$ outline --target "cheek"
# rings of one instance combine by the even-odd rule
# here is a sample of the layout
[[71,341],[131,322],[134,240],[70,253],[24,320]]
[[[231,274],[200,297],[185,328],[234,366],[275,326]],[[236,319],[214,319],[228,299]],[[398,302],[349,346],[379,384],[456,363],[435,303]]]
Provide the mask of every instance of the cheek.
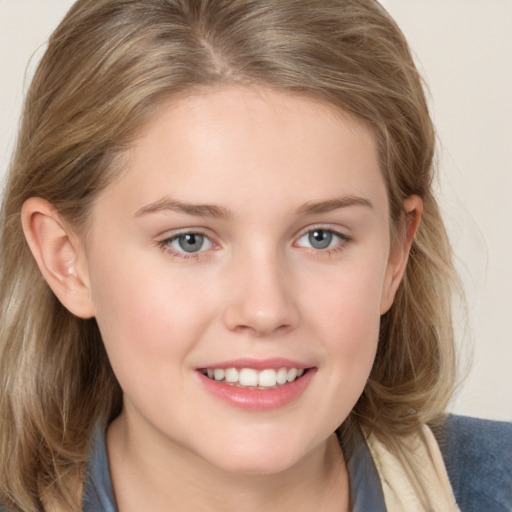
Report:
[[380,322],[376,301],[372,304],[372,299],[366,300],[361,296],[352,295],[338,299],[336,310],[332,310],[328,335],[326,337],[332,366],[341,372],[340,375],[351,376],[355,382],[365,380],[371,369],[377,347]]
[[359,265],[350,266],[350,270],[342,271],[331,277],[328,287],[324,288],[323,293],[315,295],[310,302],[310,318],[318,330],[323,333],[324,346],[334,374],[339,378],[338,385],[354,387],[354,389],[363,388],[371,369],[377,348],[380,324],[380,307],[385,265],[381,261],[371,260],[365,264],[362,259]]
[[[180,286],[163,277],[130,273],[121,278],[112,278],[102,281],[96,295],[98,310],[97,321],[113,371],[128,401],[146,417],[165,418],[162,424],[177,424],[179,418],[175,417],[173,411],[186,410],[190,405],[182,398],[189,396],[190,379],[185,378],[188,371],[187,358],[200,339],[203,327],[196,311],[201,311],[206,317],[206,305],[202,304],[193,287]],[[166,408],[162,403],[173,405]]]
[[[187,280],[177,280],[161,272],[150,272],[150,266],[131,261],[125,268],[116,267],[109,271],[104,266],[98,267],[96,273],[91,273],[91,284],[93,300],[97,314],[96,318],[113,368],[121,384],[137,375],[139,379],[151,381],[157,371],[168,375],[165,380],[169,381],[170,366],[184,360],[186,356],[200,337],[209,309],[206,303],[204,290]],[[172,372],[176,373],[176,366]]]
[[[355,339],[360,338],[365,339],[378,328],[380,317],[380,308],[385,272],[385,264],[382,258],[362,258],[358,259],[356,254],[357,263],[347,262],[347,264],[331,272],[322,279],[311,280],[306,286],[311,291],[316,289],[316,293],[309,293],[309,304],[314,312],[313,316],[319,318],[327,328],[342,335],[344,333]],[[325,286],[318,286],[318,282],[324,282]]]

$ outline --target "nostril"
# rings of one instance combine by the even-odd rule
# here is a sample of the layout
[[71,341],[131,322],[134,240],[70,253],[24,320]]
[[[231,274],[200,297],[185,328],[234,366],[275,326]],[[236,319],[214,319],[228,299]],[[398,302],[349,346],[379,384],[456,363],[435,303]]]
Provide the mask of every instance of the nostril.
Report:
[[296,302],[287,289],[274,280],[270,284],[267,278],[258,280],[253,276],[246,282],[239,280],[237,288],[226,305],[223,314],[223,320],[226,326],[230,330],[242,333],[249,333],[254,336],[262,337],[272,334],[282,334],[294,328],[299,322],[299,312]]
[[240,333],[245,333],[250,334],[256,337],[265,337],[271,335],[281,335],[287,332],[292,329],[291,324],[278,324],[271,322],[265,321],[260,321],[258,322],[254,322],[250,324],[239,324],[235,326],[233,330]]

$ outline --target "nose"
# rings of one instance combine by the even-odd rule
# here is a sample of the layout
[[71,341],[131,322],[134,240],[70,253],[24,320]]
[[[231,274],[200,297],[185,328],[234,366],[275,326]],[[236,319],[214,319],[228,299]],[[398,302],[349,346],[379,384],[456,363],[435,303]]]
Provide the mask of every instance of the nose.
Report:
[[286,333],[296,328],[300,320],[300,314],[295,295],[293,291],[292,280],[283,263],[278,261],[277,257],[265,257],[263,258],[252,258],[243,265],[236,265],[236,268],[232,268],[232,278],[228,280],[231,290],[229,294],[230,298],[223,312],[224,323],[229,330],[249,334],[253,336],[262,337]]

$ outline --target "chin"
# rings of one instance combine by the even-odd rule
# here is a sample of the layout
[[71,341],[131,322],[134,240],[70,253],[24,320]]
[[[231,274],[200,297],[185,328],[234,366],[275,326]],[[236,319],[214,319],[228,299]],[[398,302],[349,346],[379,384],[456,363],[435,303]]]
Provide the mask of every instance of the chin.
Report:
[[220,469],[229,473],[251,476],[260,475],[262,476],[280,473],[290,469],[300,462],[309,452],[305,449],[306,443],[290,443],[274,440],[273,442],[255,443],[246,442],[242,443],[233,441],[228,446],[224,445],[221,449],[216,449],[214,454],[210,453],[208,457],[210,463]]
[[277,474],[288,470],[298,463],[298,458],[291,457],[287,459],[279,458],[265,458],[260,455],[253,457],[244,454],[244,456],[234,457],[227,460],[225,459],[222,464],[215,464],[218,468],[228,473],[249,476],[263,476]]

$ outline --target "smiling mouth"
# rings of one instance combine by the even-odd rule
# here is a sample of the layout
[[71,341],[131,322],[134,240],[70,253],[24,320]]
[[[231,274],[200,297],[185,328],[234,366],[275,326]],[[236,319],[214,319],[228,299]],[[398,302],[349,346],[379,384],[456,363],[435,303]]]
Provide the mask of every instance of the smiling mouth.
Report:
[[205,368],[198,370],[204,375],[210,379],[217,382],[231,385],[239,388],[260,389],[274,389],[293,382],[301,378],[309,370],[304,368],[290,368],[283,367],[276,369],[268,369],[258,370],[251,368]]

